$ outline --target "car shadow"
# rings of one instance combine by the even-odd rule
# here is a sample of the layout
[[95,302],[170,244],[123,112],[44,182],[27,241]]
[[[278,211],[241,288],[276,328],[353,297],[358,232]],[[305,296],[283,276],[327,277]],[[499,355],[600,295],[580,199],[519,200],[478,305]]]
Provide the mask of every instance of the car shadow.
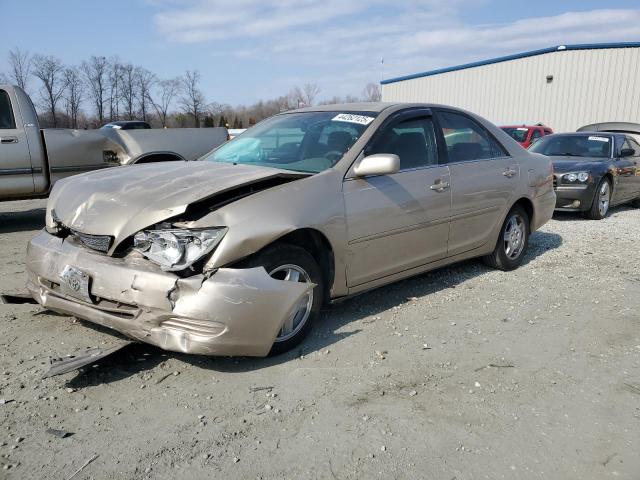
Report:
[[[554,211],[553,220],[563,222],[567,221],[588,222],[595,221],[590,219],[583,217],[580,212]],[[610,216],[629,211],[633,211],[638,209],[630,205],[619,205],[610,209],[606,216],[603,220],[605,220]]]
[[[320,351],[353,335],[360,333],[361,329],[342,332],[343,327],[366,317],[375,316],[394,307],[446,289],[454,289],[477,276],[493,271],[476,258],[448,266],[369,291],[336,304],[323,311],[321,317],[312,334],[296,349],[278,356],[263,358],[226,358],[180,355],[181,360],[200,367],[225,372],[241,372],[257,370],[286,362],[294,358]],[[546,232],[535,232],[531,237],[528,250],[523,263],[525,265],[549,251],[562,246],[562,237],[558,234]]]
[[[283,354],[266,358],[244,357],[212,357],[168,352],[147,344],[132,344],[84,369],[68,382],[68,387],[79,388],[116,381],[150,369],[170,358],[174,358],[199,368],[222,372],[235,373],[255,371],[288,362],[293,359],[319,352],[361,331],[360,327],[347,331],[342,331],[343,327],[367,317],[373,316],[397,306],[446,289],[454,289],[477,276],[493,271],[478,260],[474,259],[455,264],[372,290],[333,305],[322,312],[318,323],[310,335],[296,348]],[[524,266],[549,251],[562,246],[562,237],[554,233],[539,231],[531,236],[528,250],[524,262]],[[114,332],[84,321],[87,327],[101,331]]]
[[39,230],[45,227],[45,208],[34,208],[34,209],[12,212],[0,212],[0,233],[12,233],[26,231]]

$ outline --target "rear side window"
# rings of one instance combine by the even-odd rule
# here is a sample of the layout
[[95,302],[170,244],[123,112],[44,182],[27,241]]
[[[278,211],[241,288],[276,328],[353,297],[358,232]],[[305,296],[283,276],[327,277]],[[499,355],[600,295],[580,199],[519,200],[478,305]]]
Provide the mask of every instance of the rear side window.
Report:
[[434,127],[431,118],[424,117],[405,120],[386,128],[367,151],[367,155],[385,153],[398,155],[400,159],[400,169],[404,170],[434,165],[438,165],[438,159]]
[[449,163],[476,160],[496,158],[507,156],[507,154],[503,147],[492,137],[486,129],[470,118],[464,115],[452,112],[446,112],[442,111],[438,113],[438,119],[445,141],[447,149]]
[[14,118],[8,93],[4,90],[0,90],[0,129],[16,129]]

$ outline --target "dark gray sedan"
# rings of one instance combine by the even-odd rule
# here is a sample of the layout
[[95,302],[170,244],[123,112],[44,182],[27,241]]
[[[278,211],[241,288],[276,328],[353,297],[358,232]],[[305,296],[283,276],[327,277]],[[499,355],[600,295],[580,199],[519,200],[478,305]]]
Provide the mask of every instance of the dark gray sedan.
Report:
[[549,156],[552,160],[554,169],[554,187],[556,191],[556,210],[581,212],[585,217],[592,219],[603,219],[611,206],[627,203],[640,207],[640,144],[629,134],[601,132],[580,132],[578,133],[555,134],[544,137],[530,147],[529,151]]

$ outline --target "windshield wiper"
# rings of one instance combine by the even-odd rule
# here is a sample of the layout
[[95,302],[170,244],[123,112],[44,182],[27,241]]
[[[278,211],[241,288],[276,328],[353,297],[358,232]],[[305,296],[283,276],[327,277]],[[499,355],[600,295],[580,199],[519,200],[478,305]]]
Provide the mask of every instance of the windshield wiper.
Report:
[[564,153],[556,153],[549,155],[552,156],[565,156],[576,157],[580,157],[581,155],[568,152]]

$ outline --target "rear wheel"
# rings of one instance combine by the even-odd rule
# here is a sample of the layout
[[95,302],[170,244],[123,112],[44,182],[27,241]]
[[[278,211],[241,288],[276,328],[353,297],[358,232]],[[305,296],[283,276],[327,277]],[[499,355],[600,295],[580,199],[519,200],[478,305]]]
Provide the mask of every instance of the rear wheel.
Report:
[[295,306],[289,318],[285,319],[270,351],[270,355],[275,355],[289,350],[301,342],[310,331],[320,312],[324,296],[324,286],[322,272],[314,258],[304,249],[295,245],[277,244],[267,248],[243,262],[242,266],[247,268],[254,267],[263,267],[271,277],[278,280],[305,283],[314,283],[315,287]]
[[513,207],[507,216],[503,225],[494,251],[489,255],[483,258],[484,263],[492,267],[505,271],[509,271],[515,269],[522,263],[528,244],[530,223],[528,215],[524,209],[518,205]]
[[603,178],[598,185],[590,209],[584,212],[584,216],[589,219],[596,220],[601,220],[607,215],[610,206],[611,192],[611,184],[607,178]]

